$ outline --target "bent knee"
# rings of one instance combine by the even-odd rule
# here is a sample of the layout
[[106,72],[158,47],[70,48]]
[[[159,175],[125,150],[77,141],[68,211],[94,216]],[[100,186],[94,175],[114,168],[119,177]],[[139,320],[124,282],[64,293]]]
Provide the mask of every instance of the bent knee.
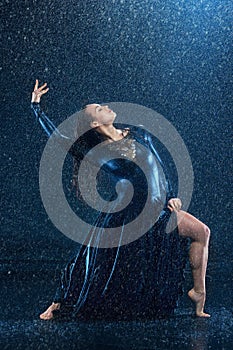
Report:
[[210,237],[210,228],[206,225],[204,223],[203,232],[203,238],[205,242],[206,243],[208,244]]

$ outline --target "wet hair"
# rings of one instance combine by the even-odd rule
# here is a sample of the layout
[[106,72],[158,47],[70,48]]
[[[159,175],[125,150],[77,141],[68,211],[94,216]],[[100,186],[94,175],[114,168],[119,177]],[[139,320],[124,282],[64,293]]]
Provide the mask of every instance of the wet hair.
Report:
[[75,133],[75,137],[77,138],[84,134],[86,131],[90,129],[90,125],[93,120],[92,116],[88,113],[86,109],[86,104],[80,112],[79,112],[78,116],[77,125]]
[[[75,188],[77,198],[81,198],[78,180],[78,174],[80,163],[85,155],[91,148],[96,146],[96,145],[104,140],[104,136],[97,132],[95,127],[91,127],[90,125],[94,118],[86,111],[86,105],[78,114],[77,123],[75,132],[75,136],[76,140],[78,153],[77,154],[78,156],[73,158],[73,176],[72,183]],[[87,170],[86,171],[87,178],[85,180],[91,175],[91,170],[87,169],[89,165],[87,161],[85,164]]]

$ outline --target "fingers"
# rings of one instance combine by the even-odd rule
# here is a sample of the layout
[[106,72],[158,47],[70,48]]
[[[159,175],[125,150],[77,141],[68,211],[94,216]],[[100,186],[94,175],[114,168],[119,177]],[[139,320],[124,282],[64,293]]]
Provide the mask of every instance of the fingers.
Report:
[[34,87],[34,91],[38,89],[38,79],[36,79],[36,82]]
[[40,87],[38,89],[38,79],[36,79],[36,84],[35,82],[34,91],[32,91],[38,95],[40,95],[44,94],[48,92],[49,88],[47,88],[45,89],[46,85],[47,87],[47,83],[45,83]]
[[45,83],[40,87],[38,89],[38,79],[36,79],[36,82],[34,87],[34,91],[38,90],[39,91],[43,90],[47,85],[47,83]]
[[39,91],[43,90],[47,85],[47,83],[45,83],[39,88],[38,89]]
[[42,94],[48,93],[46,92],[50,89],[48,88],[40,92]]
[[174,211],[174,210],[170,205],[166,206],[172,211]]
[[168,203],[168,208],[173,211],[173,210],[178,211],[181,209],[182,204],[180,199],[178,198],[172,198],[174,199],[170,199]]
[[168,205],[168,208],[172,211],[179,211],[179,209],[178,208],[174,206]]

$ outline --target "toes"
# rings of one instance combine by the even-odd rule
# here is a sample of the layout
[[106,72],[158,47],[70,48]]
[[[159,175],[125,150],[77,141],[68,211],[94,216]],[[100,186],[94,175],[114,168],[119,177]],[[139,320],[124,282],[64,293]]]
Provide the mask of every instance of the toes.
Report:
[[53,314],[51,312],[47,313],[49,312],[45,313],[47,312],[44,313],[39,316],[41,320],[42,319],[45,320],[52,319],[53,318]]
[[41,315],[40,314],[40,319],[44,320],[48,320],[53,318],[53,315],[43,315],[45,316]]
[[197,316],[200,317],[208,318],[212,316],[211,315],[203,312],[199,313],[198,312]]

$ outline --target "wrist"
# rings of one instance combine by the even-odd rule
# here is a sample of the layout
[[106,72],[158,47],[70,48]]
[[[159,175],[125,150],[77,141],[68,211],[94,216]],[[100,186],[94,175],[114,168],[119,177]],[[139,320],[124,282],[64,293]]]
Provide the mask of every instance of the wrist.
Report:
[[33,102],[39,103],[40,101],[41,96],[40,95],[35,93],[34,91],[31,96],[31,103],[35,103]]

